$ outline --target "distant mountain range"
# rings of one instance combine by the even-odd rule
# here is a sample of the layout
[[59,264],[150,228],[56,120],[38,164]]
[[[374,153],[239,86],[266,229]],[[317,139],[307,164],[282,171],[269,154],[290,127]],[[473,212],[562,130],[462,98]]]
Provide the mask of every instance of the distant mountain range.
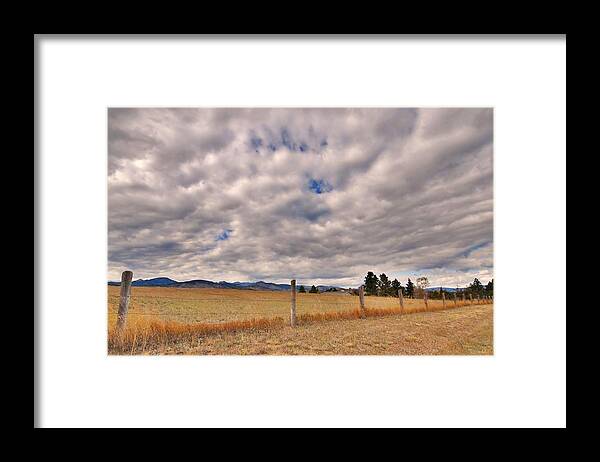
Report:
[[[445,291],[443,292],[456,292],[457,290],[457,288],[443,287],[441,288]],[[425,289],[426,291],[430,292],[435,291],[439,291],[440,287],[439,286],[437,287],[429,287]]]
[[[233,289],[260,290],[283,291],[289,291],[291,287],[290,284],[279,284],[262,281],[254,282],[233,282],[221,281],[217,282],[206,280],[200,280],[178,281],[165,277],[147,279],[139,279],[132,282],[132,286],[137,287],[163,287],[186,288],[210,288]],[[337,286],[320,285],[316,288],[321,292],[334,288],[340,290],[341,288]],[[120,285],[120,281],[109,281],[107,285]],[[312,285],[305,284],[305,289],[308,291]],[[298,287],[303,284],[297,284]]]

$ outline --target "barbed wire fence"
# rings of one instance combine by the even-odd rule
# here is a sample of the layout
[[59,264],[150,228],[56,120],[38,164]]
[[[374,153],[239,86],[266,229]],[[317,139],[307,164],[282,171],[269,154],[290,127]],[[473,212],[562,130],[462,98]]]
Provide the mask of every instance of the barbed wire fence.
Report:
[[[349,310],[359,310],[360,318],[366,318],[367,309],[390,309],[394,307],[401,315],[404,311],[407,300],[421,300],[423,309],[428,310],[432,302],[444,309],[451,307],[479,305],[492,303],[492,296],[479,295],[475,299],[472,293],[452,292],[446,300],[446,294],[440,287],[441,299],[431,300],[427,291],[423,292],[422,298],[405,297],[401,288],[396,296],[372,297],[366,294],[364,285],[359,286],[357,296],[349,292],[343,292],[349,300],[330,299],[331,295],[338,295],[334,292],[320,293],[302,293],[303,297],[297,298],[296,281],[292,279],[289,292],[282,291],[274,292],[274,298],[257,298],[212,296],[204,294],[198,297],[182,297],[169,295],[147,294],[132,294],[133,272],[125,270],[122,274],[119,294],[108,294],[109,315],[116,316],[116,331],[122,331],[129,317],[153,318],[162,320],[183,319],[189,322],[217,323],[228,320],[216,315],[212,320],[206,317],[206,305],[217,310],[228,304],[234,306],[238,312],[246,315],[249,319],[265,315],[265,304],[269,304],[270,314],[285,318],[289,308],[289,324],[294,328],[297,324],[297,308],[305,308],[309,302],[318,305],[320,312],[325,313],[331,308],[343,307]],[[179,305],[175,307],[172,302],[189,303],[189,309]],[[199,304],[204,306],[205,312],[193,311]],[[367,308],[366,300],[373,300],[377,301]],[[261,308],[260,313],[251,310],[256,308]],[[133,286],[136,290],[143,287]]]

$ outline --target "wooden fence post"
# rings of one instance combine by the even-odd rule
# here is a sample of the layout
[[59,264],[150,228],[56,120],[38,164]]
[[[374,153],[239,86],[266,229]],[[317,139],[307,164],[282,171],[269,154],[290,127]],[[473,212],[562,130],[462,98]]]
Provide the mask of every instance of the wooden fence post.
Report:
[[295,327],[296,325],[296,280],[294,279],[295,280],[291,280],[291,302],[290,323],[291,327]]
[[120,293],[120,297],[117,320],[116,329],[120,332],[124,328],[126,321],[129,306],[131,285],[133,276],[133,271],[124,271],[121,276]]
[[364,287],[362,284],[359,288],[359,294],[360,312],[360,316],[361,318],[365,318],[365,308],[364,291]]
[[440,292],[441,290],[441,296],[443,305],[443,309],[447,308],[446,307],[445,299],[445,295],[443,290],[441,287]]
[[398,292],[399,301],[401,309],[401,312],[405,311],[404,310],[404,303],[402,289],[399,289]]
[[425,289],[424,291],[424,300],[423,298],[424,302],[425,308],[428,309],[428,293]]
[[454,291],[453,298],[455,309],[457,306],[457,293],[455,292]]
[[470,301],[470,305],[473,305],[473,298],[472,294],[469,294]]

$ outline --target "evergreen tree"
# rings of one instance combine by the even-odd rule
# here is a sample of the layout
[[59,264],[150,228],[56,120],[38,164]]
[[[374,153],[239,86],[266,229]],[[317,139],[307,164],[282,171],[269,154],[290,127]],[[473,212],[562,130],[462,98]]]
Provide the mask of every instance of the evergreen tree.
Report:
[[391,293],[391,283],[389,279],[385,273],[382,273],[379,277],[379,287],[378,294],[381,296],[389,296]]
[[470,284],[469,289],[470,293],[474,296],[481,296],[483,293],[483,286],[481,282],[480,282],[478,278],[475,278],[473,282],[473,283]]
[[366,276],[364,281],[365,291],[367,295],[377,295],[378,285],[378,279],[376,275],[371,271],[369,271]]
[[306,293],[305,287],[302,284],[299,288],[298,292],[301,293]]
[[396,297],[398,297],[398,294],[399,290],[402,290],[402,287],[400,283],[397,279],[394,279],[391,284],[392,290],[392,295]]
[[493,298],[493,279],[486,284],[485,289],[485,295],[486,295]]
[[310,288],[309,293],[319,293],[317,287],[314,285],[312,285],[311,290]]
[[414,291],[415,287],[413,283],[409,278],[407,283],[405,291],[405,295],[408,297],[414,297]]

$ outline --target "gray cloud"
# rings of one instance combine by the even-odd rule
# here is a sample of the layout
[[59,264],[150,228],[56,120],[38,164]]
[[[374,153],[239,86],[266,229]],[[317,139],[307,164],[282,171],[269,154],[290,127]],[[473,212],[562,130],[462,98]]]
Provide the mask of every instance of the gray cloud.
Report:
[[177,279],[256,280],[287,281],[293,277],[305,282],[332,283],[357,286],[366,271],[384,272],[403,281],[426,274],[434,284],[462,285],[477,277],[485,281],[492,278],[493,203],[492,110],[483,108],[461,109],[221,109],[166,108],[160,109],[108,109],[108,158],[109,278],[116,279],[123,269],[132,269],[137,277],[169,276]]

